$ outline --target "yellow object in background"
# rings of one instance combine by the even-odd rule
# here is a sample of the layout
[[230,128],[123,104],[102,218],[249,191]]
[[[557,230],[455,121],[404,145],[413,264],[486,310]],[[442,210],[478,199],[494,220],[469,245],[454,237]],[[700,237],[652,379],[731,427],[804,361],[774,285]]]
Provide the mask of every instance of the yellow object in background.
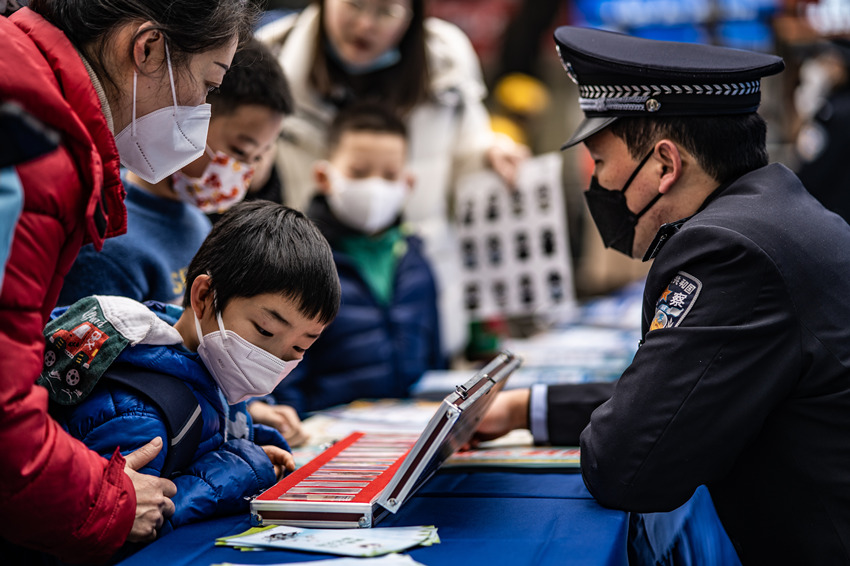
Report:
[[547,108],[549,103],[549,95],[547,87],[539,80],[531,76],[520,73],[511,73],[500,79],[494,90],[495,101],[508,112],[526,117],[539,114]]
[[524,145],[528,145],[528,137],[523,127],[510,117],[498,114],[491,116],[490,120],[491,128],[494,132],[506,135],[512,139],[516,143]]
[[548,88],[539,80],[531,76],[521,73],[511,73],[500,79],[493,90],[494,109],[491,118],[491,127],[494,131],[508,136],[516,143],[529,146],[529,138],[528,131],[530,119],[539,115],[547,109],[550,98]]

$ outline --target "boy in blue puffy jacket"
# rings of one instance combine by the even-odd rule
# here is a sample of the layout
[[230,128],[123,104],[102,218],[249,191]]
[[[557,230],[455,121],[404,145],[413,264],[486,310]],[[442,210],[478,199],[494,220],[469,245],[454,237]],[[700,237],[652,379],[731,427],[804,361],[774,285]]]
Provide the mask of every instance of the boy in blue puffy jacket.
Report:
[[[159,303],[142,304],[124,297],[98,296],[81,299],[51,321],[45,331],[47,351],[40,383],[49,390],[53,415],[74,436],[107,458],[117,450],[126,455],[156,437],[169,438],[164,416],[150,399],[108,377],[118,366],[167,374],[187,384],[198,403],[197,416],[202,422],[200,440],[189,465],[170,477],[176,485],[175,513],[159,533],[195,520],[247,510],[247,498],[271,486],[287,470],[295,469],[287,443],[274,428],[253,424],[244,404],[247,398],[270,393],[297,363],[337,313],[341,294],[330,247],[314,225],[301,213],[263,200],[237,204],[216,224],[189,265],[183,308]],[[139,472],[160,475],[170,448],[166,442],[158,456]]]
[[289,405],[302,414],[361,398],[407,397],[412,386],[426,370],[446,367],[441,353],[436,288],[431,268],[424,255],[420,239],[405,232],[400,223],[402,209],[414,181],[407,169],[407,143],[404,123],[386,107],[363,101],[340,111],[329,130],[329,160],[317,162],[314,168],[317,192],[307,211],[332,247],[342,290],[342,300],[339,315],[313,347],[297,370],[273,394],[278,404],[270,406],[258,401],[251,404],[250,409],[256,420],[274,424],[274,413]]

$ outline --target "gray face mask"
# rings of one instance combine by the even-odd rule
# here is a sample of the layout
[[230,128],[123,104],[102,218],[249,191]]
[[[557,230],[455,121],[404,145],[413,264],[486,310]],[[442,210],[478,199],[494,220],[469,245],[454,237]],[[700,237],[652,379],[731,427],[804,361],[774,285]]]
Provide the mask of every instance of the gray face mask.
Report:
[[635,233],[635,228],[640,217],[646,213],[657,201],[662,196],[661,192],[646,206],[639,212],[635,214],[628,207],[625,195],[626,191],[639,172],[654,152],[654,147],[639,164],[635,169],[621,190],[609,190],[600,185],[596,176],[592,177],[589,189],[584,194],[591,215],[601,236],[606,248],[612,248],[626,255],[631,257]]

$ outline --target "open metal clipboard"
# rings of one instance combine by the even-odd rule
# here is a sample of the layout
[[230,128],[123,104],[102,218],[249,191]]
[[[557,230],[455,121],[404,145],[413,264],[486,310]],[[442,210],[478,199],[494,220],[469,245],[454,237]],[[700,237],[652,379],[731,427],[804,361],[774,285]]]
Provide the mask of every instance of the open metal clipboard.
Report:
[[[507,351],[503,351],[470,379],[444,398],[422,433],[417,437],[388,433],[369,433],[355,432],[342,439],[253,500],[250,505],[255,524],[280,524],[308,527],[337,528],[371,527],[378,523],[389,511],[395,513],[409,497],[431,477],[445,460],[470,440],[478,424],[498,391],[502,389],[508,377],[521,363],[521,358]],[[389,456],[381,466],[373,467],[376,452]],[[356,462],[356,455],[365,451],[371,455],[362,462]],[[362,478],[367,474],[373,474],[368,481]],[[334,479],[322,482],[322,477]]]
[[471,439],[481,419],[498,391],[502,389],[507,378],[521,363],[521,358],[504,350],[466,383],[456,387],[456,391],[445,398],[439,408],[378,499],[378,504],[393,513],[434,474],[444,461]]

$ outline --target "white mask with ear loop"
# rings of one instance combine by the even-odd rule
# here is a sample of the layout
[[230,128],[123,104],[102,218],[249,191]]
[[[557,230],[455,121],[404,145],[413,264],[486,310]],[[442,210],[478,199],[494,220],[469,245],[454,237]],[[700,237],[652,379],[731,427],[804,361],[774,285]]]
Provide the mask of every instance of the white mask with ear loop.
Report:
[[199,340],[198,353],[207,368],[213,376],[229,404],[233,405],[253,397],[267,395],[297,366],[301,359],[283,361],[272,354],[249,342],[234,332],[224,329],[221,314],[216,312],[219,329],[204,336],[197,316],[193,314],[197,335]]
[[174,106],[162,108],[137,118],[136,113],[137,84],[138,72],[134,70],[132,120],[130,124],[114,137],[122,165],[149,183],[155,184],[185,166],[199,158],[204,152],[211,113],[211,106],[207,103],[196,106],[178,106],[169,49],[166,41],[165,49],[169,79]]

